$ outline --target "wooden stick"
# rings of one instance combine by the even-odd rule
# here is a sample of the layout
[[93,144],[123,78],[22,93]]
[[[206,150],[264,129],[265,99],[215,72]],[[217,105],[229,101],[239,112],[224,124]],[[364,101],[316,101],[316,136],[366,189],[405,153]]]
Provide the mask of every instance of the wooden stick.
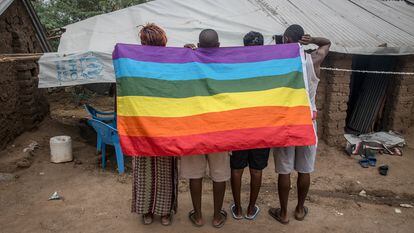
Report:
[[15,53],[11,54],[0,54],[0,58],[3,57],[12,57],[27,56],[40,55],[40,56],[44,54],[45,53]]
[[40,60],[38,59],[42,56],[40,55],[32,55],[30,56],[26,56],[16,57],[18,56],[10,57],[1,57],[0,55],[0,63],[4,63],[20,61],[31,61]]
[[51,40],[61,38],[62,35],[53,35],[55,36],[50,36],[46,38],[49,40]]

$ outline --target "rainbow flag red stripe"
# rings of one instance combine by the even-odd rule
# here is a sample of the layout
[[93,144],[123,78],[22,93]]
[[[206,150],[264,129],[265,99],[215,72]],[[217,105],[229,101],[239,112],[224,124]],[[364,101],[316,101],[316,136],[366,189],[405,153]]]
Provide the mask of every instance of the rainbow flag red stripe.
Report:
[[128,156],[178,156],[257,148],[295,146],[314,145],[316,140],[305,83],[303,68],[303,52],[298,44],[204,49],[190,50],[192,49],[117,44],[113,54],[113,59],[117,81],[117,125],[123,151]]

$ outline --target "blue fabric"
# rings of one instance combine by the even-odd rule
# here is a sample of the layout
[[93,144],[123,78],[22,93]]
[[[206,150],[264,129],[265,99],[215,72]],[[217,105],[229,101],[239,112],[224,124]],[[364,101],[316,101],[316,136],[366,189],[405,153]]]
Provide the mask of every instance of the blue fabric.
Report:
[[134,60],[127,58],[121,58],[113,61],[115,70],[115,74],[117,78],[127,77],[146,78],[150,78],[166,80],[190,80],[206,78],[221,80],[233,80],[266,76],[273,76],[287,74],[293,72],[303,72],[302,66],[301,57],[266,61],[261,62],[243,63],[227,64],[229,63],[211,63],[205,64],[196,62],[186,63],[165,63],[143,62]]

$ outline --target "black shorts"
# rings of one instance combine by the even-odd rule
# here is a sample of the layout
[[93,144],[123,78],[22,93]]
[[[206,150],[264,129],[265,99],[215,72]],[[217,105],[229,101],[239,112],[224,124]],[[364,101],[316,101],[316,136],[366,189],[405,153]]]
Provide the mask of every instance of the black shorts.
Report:
[[230,156],[230,165],[232,169],[243,169],[248,166],[253,169],[258,170],[262,170],[267,167],[268,163],[270,148],[265,148],[267,149],[255,149],[238,151],[234,151],[232,152],[232,156]]

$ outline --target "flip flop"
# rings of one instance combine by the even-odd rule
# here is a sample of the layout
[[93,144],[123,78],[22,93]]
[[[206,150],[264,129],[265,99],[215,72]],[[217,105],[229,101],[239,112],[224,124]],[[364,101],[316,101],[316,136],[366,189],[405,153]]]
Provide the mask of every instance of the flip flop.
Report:
[[369,166],[375,167],[376,165],[377,159],[373,157],[369,157],[368,160]]
[[268,211],[269,215],[275,219],[277,221],[284,225],[286,225],[290,222],[288,221],[283,221],[280,217],[280,213],[281,209],[279,208],[270,208]]
[[215,224],[211,224],[214,226],[212,227],[218,228],[222,228],[224,225],[227,219],[227,212],[225,210],[221,210],[220,213],[224,218],[220,223],[216,225]]
[[360,160],[359,159],[359,164],[362,166],[360,167],[367,168],[369,167],[369,160],[365,158]]
[[235,220],[239,220],[243,219],[243,216],[237,216],[234,210],[236,206],[235,206],[234,202],[230,207],[230,209],[232,216]]
[[384,166],[380,166],[379,169],[379,173],[384,176],[387,176],[389,169],[388,165],[382,165]]
[[295,219],[299,221],[303,221],[308,214],[309,213],[309,209],[305,206],[304,207],[304,213],[303,217],[299,218],[300,217],[297,217],[296,211],[294,216],[295,218]]
[[188,216],[193,225],[193,226],[197,227],[201,227],[205,224],[200,224],[196,223],[196,219],[194,218],[195,212],[196,211],[192,210],[190,211]]
[[248,216],[248,214],[245,215],[245,219],[251,220],[255,220],[260,211],[260,210],[259,206],[255,205],[255,211],[253,215],[252,216]]

